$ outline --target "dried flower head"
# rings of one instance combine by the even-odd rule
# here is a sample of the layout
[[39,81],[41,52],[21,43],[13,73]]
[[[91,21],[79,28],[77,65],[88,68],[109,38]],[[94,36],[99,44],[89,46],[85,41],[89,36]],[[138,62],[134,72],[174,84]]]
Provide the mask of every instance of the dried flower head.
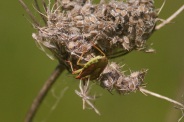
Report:
[[[45,9],[46,13],[44,14],[40,12],[41,15],[43,15],[46,21],[46,26],[35,26],[38,31],[37,33],[33,33],[33,37],[42,50],[50,57],[53,57],[45,50],[49,50],[55,58],[58,59],[61,64],[64,64],[67,69],[74,74],[79,74],[76,78],[85,81],[90,78],[90,80],[96,80],[102,87],[107,89],[111,92],[114,88],[119,93],[124,94],[138,90],[143,85],[143,81],[146,71],[145,70],[134,72],[127,76],[122,72],[120,66],[114,62],[108,64],[108,59],[116,55],[122,55],[130,52],[133,50],[140,50],[145,48],[146,41],[150,36],[153,32],[156,24],[157,18],[157,14],[154,8],[154,0],[127,0],[127,2],[118,1],[102,2],[99,4],[93,4],[88,0],[63,0],[61,1],[56,1],[51,8],[50,0],[48,5]],[[82,91],[82,86],[80,86],[80,90]],[[76,93],[80,96],[83,94]]]
[[51,77],[43,88],[38,96],[39,98],[34,101],[33,105],[28,114],[26,120],[31,121],[39,105],[43,99],[48,89],[49,89],[48,84],[52,84],[57,77],[61,73],[59,69],[61,64],[65,66],[68,71],[72,72],[72,74],[78,74],[76,79],[80,79],[79,87],[80,91],[75,91],[77,95],[81,97],[83,101],[83,108],[86,108],[86,104],[94,110],[98,114],[100,114],[96,107],[92,104],[91,100],[95,100],[96,97],[89,96],[89,81],[94,80],[102,87],[110,91],[115,90],[121,94],[125,94],[139,90],[140,91],[145,94],[149,94],[168,101],[180,106],[183,114],[184,105],[176,101],[169,98],[145,89],[144,78],[147,71],[144,69],[140,71],[132,72],[128,75],[125,75],[121,67],[115,62],[109,62],[108,59],[121,56],[130,52],[133,50],[142,50],[146,52],[154,52],[152,48],[148,49],[146,45],[147,40],[155,30],[159,29],[169,22],[184,10],[184,6],[183,6],[164,22],[157,26],[156,23],[159,19],[157,17],[164,5],[165,1],[158,12],[154,9],[154,0],[127,0],[126,2],[113,0],[108,2],[101,1],[99,4],[94,4],[89,0],[57,0],[51,5],[50,0],[48,2],[48,7],[44,1],[42,1],[44,7],[45,13],[41,13],[37,0],[35,0],[37,10],[45,23],[45,26],[41,26],[36,20],[22,0],[19,0],[31,18],[34,26],[38,31],[31,36],[36,40],[38,47],[47,54],[51,59],[56,58],[60,64],[56,69],[53,77]]
[[108,57],[112,56],[116,54],[124,54],[129,52],[133,50],[137,50],[145,48],[145,43],[152,33],[153,33],[156,22],[157,14],[154,8],[153,0],[128,0],[127,2],[113,1],[106,3],[96,4],[98,5],[93,4],[89,1],[85,0],[81,1],[73,0],[64,0],[55,2],[52,8],[48,5],[46,13],[47,26],[42,27],[36,26],[38,33],[34,33],[33,37],[39,45],[50,50],[53,54],[61,63],[66,65],[66,67],[69,67],[66,61],[71,61],[76,68],[80,67],[75,65],[76,63],[82,53],[86,52],[86,54],[82,56],[85,60],[92,58],[91,53],[94,57],[100,54],[92,48],[92,44],[97,45]]
[[115,90],[119,92],[117,93],[126,94],[132,92],[134,92],[140,88],[140,87],[144,87],[145,84],[143,83],[145,75],[147,71],[148,70],[145,70],[133,72],[128,76],[125,75],[124,72],[120,72],[121,70],[119,65],[114,62],[110,63],[112,64],[109,64],[101,75],[98,80],[103,88],[105,88],[111,91],[114,89],[117,89]]

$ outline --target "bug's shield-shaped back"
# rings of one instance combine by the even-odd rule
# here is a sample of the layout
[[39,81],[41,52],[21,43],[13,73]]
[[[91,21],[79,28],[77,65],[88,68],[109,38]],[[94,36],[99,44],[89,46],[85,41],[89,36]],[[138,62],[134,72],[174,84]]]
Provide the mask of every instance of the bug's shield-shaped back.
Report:
[[77,78],[75,79],[81,79],[85,78],[84,79],[88,77],[90,77],[90,80],[94,80],[99,77],[99,76],[105,68],[107,66],[108,62],[107,58],[105,57],[98,59],[95,63],[93,62],[89,64],[91,65],[86,66],[88,67],[83,68],[79,75],[75,77]]

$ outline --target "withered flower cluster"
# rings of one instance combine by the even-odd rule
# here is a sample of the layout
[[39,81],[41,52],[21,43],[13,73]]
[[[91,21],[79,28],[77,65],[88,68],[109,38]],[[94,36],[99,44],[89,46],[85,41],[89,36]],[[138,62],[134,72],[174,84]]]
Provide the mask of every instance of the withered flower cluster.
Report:
[[45,7],[46,13],[40,13],[46,21],[46,26],[34,26],[39,31],[33,34],[33,37],[42,50],[46,52],[50,56],[45,50],[50,50],[56,59],[68,69],[69,71],[74,73],[77,69],[78,75],[76,78],[84,81],[88,79],[97,81],[102,87],[107,89],[111,91],[111,90],[115,89],[119,93],[123,94],[138,90],[142,86],[146,70],[134,72],[127,76],[122,72],[120,67],[117,63],[108,61],[111,57],[117,57],[128,53],[134,50],[142,50],[146,48],[146,41],[154,31],[157,19],[157,13],[154,7],[154,0],[127,0],[126,2],[120,1],[112,1],[106,2],[102,1],[98,4],[94,4],[87,0],[57,0],[53,5],[49,2],[47,7]]

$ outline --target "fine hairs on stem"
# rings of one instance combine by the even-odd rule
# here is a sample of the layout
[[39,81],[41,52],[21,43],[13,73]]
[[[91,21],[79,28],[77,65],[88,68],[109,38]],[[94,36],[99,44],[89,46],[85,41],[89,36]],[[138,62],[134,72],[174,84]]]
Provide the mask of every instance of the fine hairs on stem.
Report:
[[[45,24],[45,26],[41,26],[32,13],[23,1],[19,0],[19,1],[28,14],[37,32],[32,34],[36,42],[49,57],[50,55],[44,49],[48,49],[59,62],[59,64],[45,83],[37,96],[34,100],[25,118],[25,122],[32,122],[38,109],[51,87],[62,72],[65,69],[74,74],[73,68],[74,69],[80,72],[76,78],[80,80],[79,89],[81,91],[75,90],[76,94],[82,98],[83,102],[83,108],[86,108],[85,105],[89,105],[96,113],[100,115],[100,113],[90,100],[95,100],[95,98],[88,95],[90,89],[88,88],[90,80],[95,80],[97,84],[111,92],[112,90],[116,90],[120,94],[126,94],[140,90],[144,95],[148,94],[175,104],[181,107],[181,111],[184,107],[184,105],[167,97],[150,91],[145,89],[144,78],[147,71],[145,69],[128,74],[130,75],[125,75],[120,66],[115,62],[107,62],[112,57],[119,57],[129,53],[133,50],[145,51],[146,47],[146,42],[154,31],[160,29],[169,23],[183,11],[184,5],[180,8],[171,16],[160,24],[156,26],[157,21],[160,20],[157,17],[161,10],[157,13],[154,7],[154,0],[146,0],[142,1],[138,0],[127,0],[127,2],[111,1],[106,3],[102,0],[101,0],[100,4],[95,5],[89,0],[79,1],[81,0],[56,0],[51,8],[51,1],[49,0],[49,5],[47,6],[44,0],[42,2],[45,12],[44,14],[41,10],[37,0],[34,0],[35,4],[35,8]],[[79,61],[84,62],[83,65],[79,64]],[[105,65],[101,66],[105,61]],[[164,3],[161,8],[162,10]]]

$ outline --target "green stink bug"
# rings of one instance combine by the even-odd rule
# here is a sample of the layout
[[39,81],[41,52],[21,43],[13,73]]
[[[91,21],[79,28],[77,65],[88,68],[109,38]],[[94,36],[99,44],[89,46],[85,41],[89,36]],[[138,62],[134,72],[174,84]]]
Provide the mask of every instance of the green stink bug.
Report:
[[[91,59],[86,63],[84,64],[80,64],[81,57],[83,56],[83,53],[80,57],[77,62],[77,66],[78,65],[82,66],[82,68],[71,72],[73,73],[71,74],[79,74],[74,78],[79,79],[91,78],[90,79],[90,80],[94,80],[99,77],[99,76],[103,71],[107,65],[108,64],[108,60],[104,53],[97,47],[94,45],[92,46],[104,55],[102,56],[97,56]],[[73,71],[72,65],[71,62],[70,64]]]

